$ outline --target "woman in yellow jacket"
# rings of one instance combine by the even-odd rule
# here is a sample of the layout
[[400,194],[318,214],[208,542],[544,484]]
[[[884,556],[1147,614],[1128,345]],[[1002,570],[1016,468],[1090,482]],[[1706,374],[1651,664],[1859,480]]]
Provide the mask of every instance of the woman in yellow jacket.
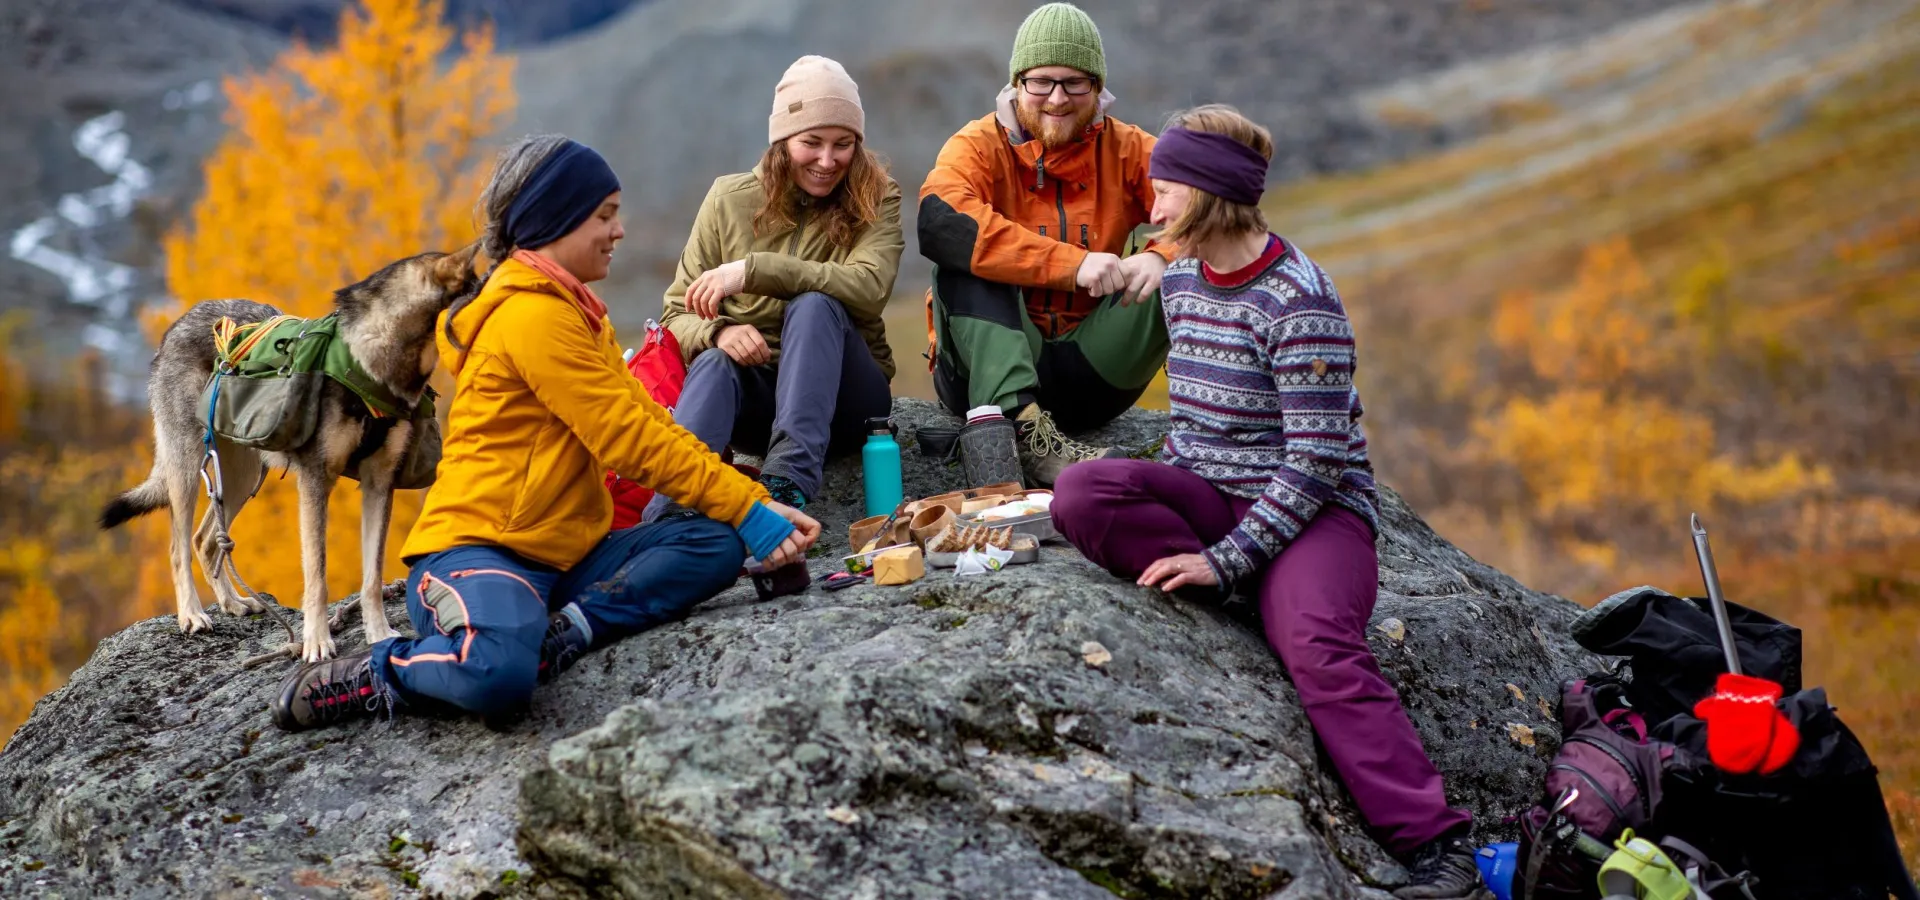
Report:
[[[748,554],[774,568],[802,558],[820,532],[818,522],[775,501],[673,422],[626,371],[604,305],[585,284],[606,278],[616,242],[621,238],[619,181],[599,153],[559,136],[525,138],[503,154],[481,198],[487,221],[480,250],[498,262],[476,296],[455,302],[442,317],[437,349],[455,379],[438,476],[401,554],[410,568],[406,602],[418,639],[388,638],[359,654],[304,666],[286,678],[272,708],[277,724],[294,731],[381,709],[447,705],[492,716],[524,707],[536,685],[561,672],[584,651],[674,619],[731,584]],[[676,516],[608,534],[613,505],[601,477],[602,463],[705,516]]]
[[[837,61],[805,55],[791,66],[775,88],[767,150],[754,170],[717,178],[698,212],[675,279],[667,291],[662,323],[675,334],[690,366],[674,419],[715,451],[727,446],[765,457],[761,481],[775,499],[799,509],[818,492],[827,455],[859,447],[871,421],[890,415],[893,363],[882,320],[903,252],[899,188],[864,142],[864,117],[857,86]],[[643,520],[651,520],[665,501],[658,501]]]

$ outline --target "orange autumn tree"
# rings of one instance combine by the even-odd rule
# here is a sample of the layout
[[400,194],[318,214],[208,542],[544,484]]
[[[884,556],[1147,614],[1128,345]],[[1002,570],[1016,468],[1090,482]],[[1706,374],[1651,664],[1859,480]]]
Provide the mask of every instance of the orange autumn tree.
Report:
[[1487,407],[1472,423],[1477,450],[1495,465],[1518,476],[1525,489],[1527,507],[1570,556],[1604,571],[1616,565],[1614,546],[1581,537],[1586,524],[1605,516],[1632,524],[1681,521],[1688,510],[1712,511],[1716,502],[1751,505],[1831,485],[1831,473],[1790,453],[1768,462],[1747,461],[1719,447],[1711,417],[1677,403],[1663,388],[1672,382],[1672,369],[1712,337],[1674,316],[1688,305],[1663,301],[1624,237],[1586,247],[1572,286],[1543,295],[1515,291],[1498,298],[1491,332],[1503,370],[1521,390],[1482,400]]
[[[229,133],[204,166],[205,190],[186,223],[165,238],[168,285],[178,304],[150,314],[148,329],[155,340],[187,304],[210,298],[244,297],[273,305],[290,314],[311,318],[331,311],[334,292],[395,260],[427,250],[451,251],[476,237],[472,208],[493,157],[488,141],[512,111],[511,62],[496,55],[490,28],[459,34],[445,23],[441,0],[363,0],[342,13],[337,46],[322,50],[296,44],[267,71],[225,81]],[[254,589],[297,599],[302,584],[295,485],[274,475],[235,523],[236,562]],[[335,599],[357,588],[360,563],[358,485],[343,478],[331,497],[327,545],[329,592]],[[142,607],[170,609],[164,518],[142,522]],[[395,499],[386,568],[397,569],[396,551],[419,510],[419,492],[400,492]]]
[[101,383],[107,360],[91,350],[65,356],[48,351],[30,313],[17,310],[0,314],[0,668],[0,744],[4,743],[42,695],[58,686],[100,638],[126,624],[121,615],[137,574],[122,563],[133,541],[127,532],[102,532],[96,524],[100,506],[121,485],[135,483],[147,473],[128,467],[126,448],[146,427],[143,413],[114,404]]

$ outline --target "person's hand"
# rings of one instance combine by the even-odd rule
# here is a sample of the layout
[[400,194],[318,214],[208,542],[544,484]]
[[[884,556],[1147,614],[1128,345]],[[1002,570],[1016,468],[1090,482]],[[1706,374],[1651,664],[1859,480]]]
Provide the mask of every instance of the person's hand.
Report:
[[821,525],[815,520],[798,510],[784,504],[769,500],[765,502],[768,508],[779,514],[793,525],[794,529],[768,559],[762,560],[763,566],[769,570],[780,568],[791,563],[805,560],[808,551],[818,539],[821,533]]
[[1088,254],[1076,272],[1076,284],[1096,297],[1103,297],[1126,287],[1126,277],[1121,268],[1121,261],[1118,256],[1108,253],[1093,252]]
[[719,266],[702,273],[688,287],[685,298],[688,310],[701,318],[710,320],[718,316],[721,301],[738,293],[744,288],[746,260],[742,259]]
[[1160,289],[1162,278],[1167,265],[1166,260],[1157,253],[1148,251],[1130,256],[1120,262],[1119,267],[1125,279],[1125,292],[1118,302],[1124,306],[1143,302]]
[[1218,586],[1218,579],[1212,567],[1202,554],[1181,554],[1160,559],[1152,563],[1136,581],[1140,585],[1153,587],[1169,592],[1186,585]]
[[724,327],[716,337],[715,346],[743,367],[761,365],[771,361],[771,351],[764,338],[755,326],[743,324]]

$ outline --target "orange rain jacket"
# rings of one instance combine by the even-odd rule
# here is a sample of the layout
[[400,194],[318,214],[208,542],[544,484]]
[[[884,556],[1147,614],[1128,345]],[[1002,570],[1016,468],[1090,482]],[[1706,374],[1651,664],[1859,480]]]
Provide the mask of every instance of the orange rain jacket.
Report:
[[[1028,314],[1043,336],[1053,339],[1074,329],[1099,301],[1075,285],[1077,269],[1091,251],[1125,255],[1134,231],[1149,220],[1154,198],[1147,169],[1155,138],[1143,129],[1102,114],[1082,140],[1063,148],[1046,150],[1041,141],[1028,139],[1012,113],[1016,89],[1010,86],[997,97],[999,111],[967,124],[944,145],[922,188],[918,224],[921,253],[942,268],[965,270],[985,280],[1024,287]],[[1176,247],[1156,240],[1145,247],[1172,261]],[[932,293],[927,298],[931,345]]]

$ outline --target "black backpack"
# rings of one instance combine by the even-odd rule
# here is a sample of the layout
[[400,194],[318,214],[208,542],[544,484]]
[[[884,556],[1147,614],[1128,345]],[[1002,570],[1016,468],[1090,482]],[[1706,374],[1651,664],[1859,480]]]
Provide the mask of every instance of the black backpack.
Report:
[[[1711,765],[1706,751],[1706,723],[1691,714],[1692,705],[1710,693],[1725,664],[1714,621],[1704,598],[1681,598],[1647,586],[1615,594],[1577,618],[1572,633],[1581,646],[1602,655],[1628,658],[1617,671],[1625,707],[1645,718],[1647,743],[1675,748],[1662,762],[1659,792],[1644,824],[1647,838],[1679,838],[1730,871],[1751,872],[1751,896],[1764,900],[1920,900],[1920,894],[1902,859],[1873,765],[1864,748],[1829,705],[1823,689],[1802,689],[1800,630],[1754,610],[1726,603],[1744,672],[1782,684],[1781,709],[1800,733],[1800,747],[1787,767],[1768,775],[1731,775]],[[1602,720],[1609,715],[1610,694],[1597,696]],[[1592,733],[1591,726],[1562,731],[1567,736]]]

